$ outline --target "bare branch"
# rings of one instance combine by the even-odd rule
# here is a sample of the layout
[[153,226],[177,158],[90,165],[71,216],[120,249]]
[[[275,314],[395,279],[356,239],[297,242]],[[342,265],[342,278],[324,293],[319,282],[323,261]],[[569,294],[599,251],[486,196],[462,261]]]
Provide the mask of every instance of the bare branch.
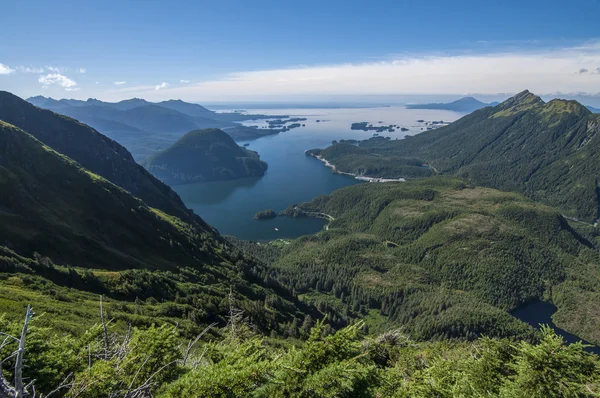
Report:
[[109,345],[108,338],[108,332],[105,320],[104,315],[102,300],[102,295],[100,295],[100,312],[104,338],[104,359],[108,359],[108,349]]
[[185,366],[190,353],[195,344],[199,341],[201,337],[205,334],[213,327],[217,325],[217,323],[215,322],[206,327],[194,340],[189,342],[185,353],[182,361],[182,365]]
[[22,372],[25,349],[26,338],[29,322],[33,315],[30,304],[28,305],[24,324],[19,342],[19,346],[17,352],[17,357],[15,362],[14,387],[16,391],[15,398],[21,398],[27,395],[23,382]]
[[141,370],[145,365],[149,359],[150,359],[151,355],[148,355],[144,361],[137,370],[133,378],[130,383],[126,392],[124,395],[126,397],[128,396],[129,392],[131,389]]
[[169,366],[174,364],[178,361],[176,360],[173,361],[164,365],[151,375],[142,385],[131,392],[131,393],[135,395],[132,396],[136,396],[137,392],[142,391],[151,387],[150,384],[151,380],[158,374],[163,370]]
[[73,377],[73,373],[71,371],[63,380],[58,387],[51,391],[46,395],[45,394],[44,398],[49,398],[53,395],[57,393],[61,390],[68,387],[72,386],[73,382],[69,382],[69,378]]

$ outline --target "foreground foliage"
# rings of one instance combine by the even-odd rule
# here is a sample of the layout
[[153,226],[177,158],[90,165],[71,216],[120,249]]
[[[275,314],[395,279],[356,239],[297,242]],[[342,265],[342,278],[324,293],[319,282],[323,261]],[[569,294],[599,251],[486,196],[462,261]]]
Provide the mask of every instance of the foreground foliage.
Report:
[[[46,393],[61,385],[60,393],[67,397],[301,397],[589,397],[600,394],[600,362],[597,356],[585,352],[581,343],[567,345],[548,328],[544,328],[540,340],[534,344],[503,339],[481,338],[469,343],[430,342],[417,344],[397,329],[374,338],[364,338],[360,332],[362,324],[358,323],[330,334],[322,321],[316,323],[303,343],[293,346],[279,346],[252,332],[234,315],[220,337],[195,339],[187,343],[181,339],[178,328],[171,325],[153,326],[146,329],[134,328],[124,335],[103,332],[103,325],[96,325],[79,337],[57,335],[49,328],[30,327],[25,358],[25,377],[35,381],[36,390]],[[16,335],[22,324],[0,318],[0,330]],[[5,383],[13,377],[14,359],[8,359],[3,365]],[[8,356],[13,348],[5,344],[0,353],[3,358]]]

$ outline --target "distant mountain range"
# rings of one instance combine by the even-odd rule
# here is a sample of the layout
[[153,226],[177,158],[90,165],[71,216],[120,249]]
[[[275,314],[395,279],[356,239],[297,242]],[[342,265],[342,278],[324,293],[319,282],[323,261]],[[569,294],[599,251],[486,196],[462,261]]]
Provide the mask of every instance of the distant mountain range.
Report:
[[141,162],[143,166],[162,181],[170,185],[174,185],[197,182],[235,179],[247,177],[255,177],[262,176],[267,168],[267,164],[259,159],[258,153],[246,149],[237,145],[231,137],[221,130],[214,129],[195,130],[186,134],[170,147],[154,154]]
[[[136,160],[142,159],[157,151],[165,148],[172,144],[184,134],[193,130],[208,128],[224,128],[236,140],[247,140],[279,132],[279,129],[258,129],[243,126],[235,122],[272,117],[268,115],[247,115],[239,113],[217,113],[197,104],[188,103],[180,100],[172,100],[154,103],[138,98],[134,98],[113,103],[90,98],[86,101],[70,99],[58,100],[41,96],[37,96],[26,99],[33,105],[71,117],[92,127],[122,144],[130,150]],[[273,115],[275,119],[282,115]]]
[[498,104],[498,102],[486,103],[480,101],[472,97],[465,97],[458,100],[448,103],[439,103],[417,104],[412,104],[406,105],[406,108],[411,109],[432,109],[447,110],[451,111],[469,113],[487,106],[494,106]]
[[600,108],[595,108],[591,106],[587,106],[588,111],[589,110],[593,113],[600,113]]

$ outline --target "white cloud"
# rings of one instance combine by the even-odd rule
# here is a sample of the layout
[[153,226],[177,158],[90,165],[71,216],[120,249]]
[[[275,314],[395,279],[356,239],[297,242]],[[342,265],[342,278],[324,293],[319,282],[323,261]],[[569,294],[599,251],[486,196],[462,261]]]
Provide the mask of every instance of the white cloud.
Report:
[[165,88],[169,87],[169,84],[165,82],[163,82],[160,84],[155,86],[155,90],[165,89]]
[[[430,95],[472,93],[489,94],[518,92],[526,89],[541,94],[559,91],[564,93],[600,91],[600,73],[575,73],[583,69],[596,72],[600,64],[600,41],[572,47],[534,50],[528,47],[527,51],[472,53],[467,52],[451,55],[421,55],[397,56],[375,62],[306,66],[279,69],[235,72],[215,79],[183,86],[179,85],[158,90],[153,86],[132,87],[126,94],[153,100],[176,98],[191,101],[245,99],[324,95],[353,95],[376,94],[380,95],[417,94]],[[113,100],[126,93],[108,92]]]
[[190,82],[190,80],[188,80],[182,79],[181,81],[180,79],[180,84],[189,84]]
[[68,91],[74,91],[75,87],[77,83],[71,79],[59,73],[51,73],[44,76],[39,76],[38,82],[41,83],[44,88],[48,87],[52,85],[56,85],[66,89]]
[[83,74],[87,72],[87,69],[85,68],[80,68],[76,71],[79,73]]
[[117,85],[122,85],[126,84],[126,81],[115,81],[114,84]]
[[46,69],[51,72],[58,73],[62,73],[60,72],[64,71],[64,68],[62,68],[51,66],[46,66]]
[[43,68],[32,67],[18,66],[17,68],[20,72],[25,73],[35,73],[37,74],[45,72]]
[[0,75],[7,75],[12,73],[16,70],[10,68],[9,66],[4,64],[0,63]]
[[66,88],[65,91],[73,92],[74,91],[78,91],[81,89],[77,87],[73,87],[75,88]]

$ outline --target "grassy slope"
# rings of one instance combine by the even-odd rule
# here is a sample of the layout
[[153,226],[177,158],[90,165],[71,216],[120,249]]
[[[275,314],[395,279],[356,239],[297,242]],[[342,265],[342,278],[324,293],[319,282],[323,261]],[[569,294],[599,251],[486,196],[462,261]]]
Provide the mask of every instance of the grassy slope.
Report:
[[469,187],[459,180],[435,177],[406,183],[366,184],[345,188],[301,205],[304,210],[325,212],[335,217],[328,230],[317,235],[298,239],[274,265],[280,280],[297,290],[305,299],[316,298],[315,302],[329,300],[328,305],[336,305],[349,312],[349,316],[363,316],[376,309],[393,323],[403,324],[416,338],[467,337],[480,334],[503,335],[526,334],[525,330],[505,312],[536,298],[552,299],[559,308],[555,318],[558,325],[591,341],[600,342],[600,316],[587,305],[595,299],[600,288],[597,253],[576,234],[558,212],[513,193],[502,192],[487,188]]
[[[78,163],[48,147],[27,133],[11,125],[0,121],[0,241],[3,254],[0,259],[0,272],[3,294],[1,311],[11,311],[12,316],[19,317],[27,301],[50,311],[56,295],[65,298],[71,308],[79,308],[82,318],[94,312],[96,294],[105,294],[124,303],[150,299],[162,303],[171,319],[187,319],[198,325],[214,320],[222,320],[229,308],[228,297],[230,289],[234,291],[240,307],[244,308],[259,328],[279,330],[281,324],[293,322],[295,317],[303,318],[290,295],[284,290],[275,291],[264,286],[268,279],[258,280],[255,275],[261,267],[259,263],[235,250],[219,236],[157,209],[151,208],[119,187],[82,167]],[[59,323],[71,323],[77,320],[62,306],[57,306],[62,316],[50,319]],[[53,262],[71,267],[54,266]]]

